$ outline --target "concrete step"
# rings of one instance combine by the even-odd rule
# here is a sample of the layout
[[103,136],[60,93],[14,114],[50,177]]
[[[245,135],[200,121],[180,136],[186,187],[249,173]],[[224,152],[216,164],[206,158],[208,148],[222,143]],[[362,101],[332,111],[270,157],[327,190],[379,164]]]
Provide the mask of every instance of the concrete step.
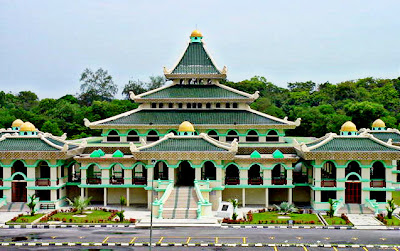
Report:
[[0,208],[0,212],[24,212],[29,211],[29,207],[23,202],[10,202]]
[[341,213],[348,214],[374,214],[374,212],[370,209],[361,204],[344,204],[344,206],[338,210],[338,214],[343,214]]

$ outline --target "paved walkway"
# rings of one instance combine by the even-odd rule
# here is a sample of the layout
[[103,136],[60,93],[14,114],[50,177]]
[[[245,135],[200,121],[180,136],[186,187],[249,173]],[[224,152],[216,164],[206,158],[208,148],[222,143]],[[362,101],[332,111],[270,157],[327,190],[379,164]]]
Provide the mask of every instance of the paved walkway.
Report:
[[347,214],[348,219],[352,222],[355,228],[360,229],[386,229],[386,225],[385,227],[381,222],[377,220],[373,214]]

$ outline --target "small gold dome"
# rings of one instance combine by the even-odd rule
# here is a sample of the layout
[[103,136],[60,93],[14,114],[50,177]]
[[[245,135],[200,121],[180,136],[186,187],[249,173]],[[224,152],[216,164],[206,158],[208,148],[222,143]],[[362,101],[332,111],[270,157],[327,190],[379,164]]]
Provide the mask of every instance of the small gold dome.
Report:
[[21,120],[19,119],[16,119],[14,122],[13,120],[12,127],[20,127],[24,122]]
[[20,128],[20,131],[31,132],[37,131],[36,130],[35,126],[31,123],[30,122],[26,122],[22,124]]
[[182,122],[179,126],[178,131],[179,132],[195,132],[194,125],[187,121]]
[[202,33],[198,30],[197,29],[192,32],[190,37],[203,37]]
[[380,128],[384,128],[386,127],[385,122],[380,119],[378,119],[374,121],[372,125],[372,128],[376,128],[374,127]]
[[349,121],[348,121],[344,123],[341,127],[340,131],[345,132],[356,132],[357,130],[356,126],[353,122]]

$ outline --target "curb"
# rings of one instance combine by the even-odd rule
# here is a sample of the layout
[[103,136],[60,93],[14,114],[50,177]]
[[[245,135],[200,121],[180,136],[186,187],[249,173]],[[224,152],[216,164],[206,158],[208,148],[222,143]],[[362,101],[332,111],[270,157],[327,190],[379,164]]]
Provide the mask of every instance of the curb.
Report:
[[[152,243],[151,247],[152,246],[163,247],[173,246],[178,247],[313,247],[330,248],[334,247],[341,248],[358,248],[362,247],[369,248],[399,248],[399,245],[374,245],[352,244],[279,244],[257,243],[243,244],[229,243],[225,244],[205,243]],[[3,246],[22,246],[26,247],[51,246],[113,246],[133,246],[137,247],[150,246],[150,243],[131,243],[125,242],[111,243],[91,242],[85,243],[63,242],[2,242],[0,245]]]

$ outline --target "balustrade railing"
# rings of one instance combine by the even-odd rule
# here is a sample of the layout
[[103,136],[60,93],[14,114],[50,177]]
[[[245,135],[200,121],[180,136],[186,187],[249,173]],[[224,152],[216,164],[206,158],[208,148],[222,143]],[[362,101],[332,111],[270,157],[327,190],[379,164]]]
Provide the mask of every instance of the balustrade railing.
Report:
[[51,184],[50,180],[45,178],[38,178],[37,180],[36,178],[35,185],[36,186],[50,186]]
[[240,180],[239,177],[226,177],[225,180],[225,184],[228,185],[236,185],[240,184]]
[[321,187],[336,187],[336,180],[322,180],[321,183]]
[[248,179],[248,184],[251,185],[261,185],[263,184],[263,180],[262,177],[253,177]]
[[273,177],[272,180],[272,184],[275,185],[285,185],[287,184],[287,180],[286,177]]
[[88,177],[87,180],[87,184],[101,184],[101,178],[99,177]]
[[386,183],[385,180],[371,180],[370,183],[370,187],[386,187]]
[[147,183],[147,181],[145,177],[134,177],[133,180],[133,184],[138,185],[146,185]]

